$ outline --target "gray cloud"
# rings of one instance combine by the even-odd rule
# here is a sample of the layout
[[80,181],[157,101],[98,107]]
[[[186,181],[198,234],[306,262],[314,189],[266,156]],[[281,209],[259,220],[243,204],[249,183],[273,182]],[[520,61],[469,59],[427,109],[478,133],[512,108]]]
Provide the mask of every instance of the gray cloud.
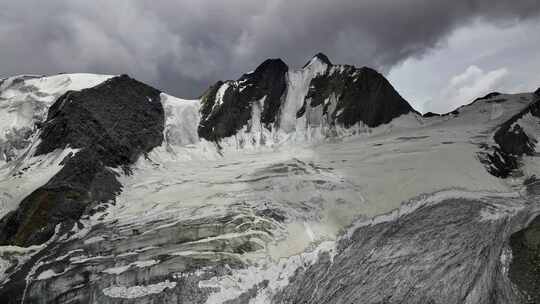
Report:
[[270,57],[281,57],[292,66],[302,65],[310,56],[319,51],[325,52],[333,61],[374,67],[386,71],[407,58],[418,57],[435,48],[444,47],[445,39],[454,29],[464,26],[477,19],[503,26],[539,16],[540,6],[537,0],[402,0],[375,0],[371,1],[355,0],[297,0],[293,1],[277,0],[258,1],[248,0],[223,1],[203,0],[181,0],[143,1],[133,0],[59,1],[23,0],[4,3],[0,12],[0,74],[5,75],[28,73],[88,72],[116,74],[126,73],[176,95],[187,97],[197,96],[213,82],[219,79],[235,78],[241,73],[254,68],[263,60]]

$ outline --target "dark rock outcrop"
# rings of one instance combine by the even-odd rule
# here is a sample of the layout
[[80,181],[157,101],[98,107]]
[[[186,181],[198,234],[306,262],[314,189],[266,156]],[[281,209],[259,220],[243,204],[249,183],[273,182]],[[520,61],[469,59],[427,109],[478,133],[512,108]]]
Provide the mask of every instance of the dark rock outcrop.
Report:
[[286,74],[289,67],[279,59],[268,59],[253,72],[246,74],[236,81],[218,82],[205,93],[201,100],[201,120],[198,130],[199,136],[208,140],[217,141],[222,138],[232,136],[247,124],[251,116],[252,104],[264,98],[264,105],[261,114],[261,122],[268,130],[276,120],[281,103],[281,99],[286,89]]
[[436,113],[432,112],[428,112],[424,114],[423,113],[422,117],[427,118],[435,117],[439,117],[443,115]]
[[530,223],[528,227],[513,234],[510,239],[510,245],[512,249],[512,261],[509,268],[509,274],[510,278],[520,289],[526,293],[529,303],[540,303],[540,215]]
[[534,94],[539,97],[540,97],[540,88],[538,88],[535,92]]
[[473,103],[477,101],[484,100],[493,99],[491,98],[497,97],[503,94],[499,93],[500,92],[491,92],[493,93],[488,93],[488,94],[482,97],[480,97],[474,100]]
[[493,147],[491,152],[483,152],[479,153],[480,160],[485,164],[489,172],[496,177],[505,178],[509,176],[519,168],[520,164],[520,160],[522,156],[527,155],[531,156],[534,155],[537,139],[529,137],[520,125],[515,123],[528,113],[534,117],[540,118],[540,100],[537,100],[525,109],[511,118],[500,126],[495,133],[494,140],[497,145]]
[[40,135],[41,142],[37,148],[36,155],[49,153],[57,149],[71,148],[80,149],[74,156],[70,155],[63,161],[64,167],[50,180],[23,200],[18,209],[5,216],[0,222],[0,244],[13,244],[23,246],[43,243],[53,235],[57,225],[61,224],[62,231],[68,231],[85,212],[98,204],[112,200],[121,189],[114,172],[107,167],[121,167],[125,169],[141,155],[160,145],[163,139],[164,113],[159,96],[161,92],[124,75],[109,80],[95,87],[75,92],[68,92],[59,98],[51,108]]
[[323,104],[323,115],[328,113],[330,103],[326,102],[333,94],[337,99],[337,103],[331,115],[332,119],[331,124],[335,123],[348,128],[360,122],[370,127],[374,127],[384,124],[401,115],[415,111],[395,90],[385,77],[374,70],[366,67],[358,68],[351,66],[338,66],[333,69],[328,69],[326,73],[313,79],[306,97],[305,104],[309,101],[312,108]]
[[98,157],[108,166],[118,166],[131,163],[141,154],[150,151],[153,147],[161,145],[164,120],[164,113],[160,99],[160,91],[128,77],[123,75],[111,79],[95,87],[76,92],[68,92],[59,98],[50,109],[40,137],[42,140],[37,149],[36,155],[49,153],[57,149],[67,147],[82,149],[90,149],[97,153]]
[[314,57],[303,66],[303,68],[305,68],[314,60],[318,60],[322,63],[327,65],[328,66],[332,66],[332,63],[326,55],[322,53],[317,53]]

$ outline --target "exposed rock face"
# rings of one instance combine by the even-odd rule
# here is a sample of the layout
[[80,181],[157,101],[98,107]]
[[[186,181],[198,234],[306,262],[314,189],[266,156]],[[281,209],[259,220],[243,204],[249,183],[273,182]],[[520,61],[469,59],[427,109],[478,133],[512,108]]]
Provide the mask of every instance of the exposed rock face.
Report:
[[[268,130],[280,129],[280,116],[288,115],[287,111],[294,110],[293,117],[299,118],[306,117],[309,122],[316,122],[313,126],[319,126],[322,122],[331,127],[337,125],[349,128],[359,123],[369,127],[375,127],[389,122],[394,118],[407,113],[416,113],[412,107],[400,96],[383,76],[372,69],[341,65],[333,65],[324,54],[319,53],[299,71],[290,72],[285,63],[278,59],[267,60],[252,73],[246,74],[236,81],[218,82],[203,95],[201,109],[202,118],[199,127],[199,136],[208,140],[215,141],[234,135],[245,126],[250,127],[249,122],[255,119],[254,114],[260,112],[260,117],[255,118]],[[301,108],[295,109],[286,104],[285,100],[291,94],[300,99]],[[321,71],[302,77],[296,77],[293,73],[308,74],[314,62],[323,67]],[[296,91],[303,86],[301,82],[307,80],[308,89],[298,97]],[[262,105],[262,109],[253,110]]]
[[[337,66],[329,68],[325,74],[317,76],[312,81],[302,109],[297,113],[297,117],[302,116],[308,103],[310,107],[323,106],[323,115],[329,114],[331,119],[330,125],[338,124],[348,128],[360,122],[370,127],[375,127],[389,122],[395,117],[416,111],[400,96],[383,76],[374,70],[366,67],[358,68],[351,66]],[[336,99],[332,105],[332,97]]]
[[526,228],[512,235],[510,239],[510,245],[512,249],[513,258],[509,270],[509,275],[512,280],[520,289],[526,293],[527,303],[540,303],[540,216],[534,219]]
[[540,98],[540,88],[535,91],[535,95],[539,96]]
[[474,100],[473,102],[479,101],[480,100],[484,100],[493,99],[495,97],[502,95],[501,93],[497,92],[491,92],[493,93],[488,93],[488,94],[482,97],[480,97]]
[[331,66],[332,64],[332,63],[326,55],[322,53],[317,53],[312,59],[312,60],[306,63],[303,67],[304,68],[305,68],[310,65],[310,63],[314,60],[320,61],[323,64],[327,66]]
[[0,110],[2,113],[2,124],[0,124],[0,161],[4,161],[8,162],[16,159],[29,146],[32,141],[32,137],[41,124],[46,120],[46,116],[49,108],[61,95],[70,90],[80,90],[86,88],[92,87],[112,77],[108,75],[82,74],[60,74],[51,76],[37,76],[25,75],[9,77],[1,81],[0,86]]
[[128,77],[126,74],[109,80],[95,87],[76,92],[69,92],[59,98],[51,108],[40,135],[42,140],[36,150],[36,155],[49,153],[56,149],[68,146],[77,149],[88,149],[94,151],[104,162],[108,166],[114,167],[134,162],[140,154],[149,152],[152,148],[160,145],[163,139],[162,134],[164,122],[163,108],[159,98],[160,91]]
[[520,158],[525,155],[533,156],[535,152],[535,147],[537,143],[537,138],[532,134],[527,134],[519,122],[523,117],[528,116],[540,119],[540,100],[537,100],[528,107],[501,125],[495,133],[493,138],[497,146],[493,147],[493,152],[489,153],[481,154],[481,159],[485,162],[488,167],[488,171],[495,176],[505,178],[509,176],[519,168],[520,164]]
[[115,180],[115,173],[106,167],[128,166],[142,154],[161,144],[164,124],[163,109],[159,99],[159,91],[124,75],[109,80],[98,86],[77,92],[68,92],[57,100],[50,110],[49,114],[40,134],[41,141],[36,151],[36,155],[49,153],[57,149],[71,148],[80,149],[75,156],[69,156],[64,160],[65,166],[49,182],[24,199],[17,210],[4,217],[0,223],[0,243],[24,246],[42,243],[51,237],[57,224],[62,224],[63,231],[70,229],[86,209],[110,200],[120,191],[121,185]]
[[254,72],[246,74],[236,81],[218,82],[205,93],[201,101],[201,120],[198,131],[200,137],[213,141],[234,135],[239,130],[244,127],[252,116],[252,103],[262,100],[263,106],[260,121],[266,128],[271,129],[272,125],[276,120],[281,103],[281,99],[286,89],[286,75],[288,68],[286,64],[279,59],[269,59],[259,66]]

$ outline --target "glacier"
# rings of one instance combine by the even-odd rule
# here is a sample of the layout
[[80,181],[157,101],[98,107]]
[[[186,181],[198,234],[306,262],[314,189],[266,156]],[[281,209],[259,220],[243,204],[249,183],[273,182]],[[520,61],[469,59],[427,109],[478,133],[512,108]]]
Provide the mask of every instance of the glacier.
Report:
[[[232,135],[217,139],[200,136],[200,123],[204,121],[203,100],[185,100],[160,92],[159,99],[164,116],[161,142],[124,165],[105,164],[122,188],[110,201],[90,205],[71,227],[59,224],[47,242],[26,246],[4,243],[0,248],[0,299],[6,303],[508,303],[525,303],[539,298],[531,282],[527,282],[515,257],[526,254],[510,242],[532,227],[540,211],[536,176],[540,176],[540,162],[536,154],[540,122],[535,110],[540,97],[533,93],[491,95],[444,115],[422,115],[413,110],[397,111],[390,121],[358,121],[349,127],[339,122],[339,105],[345,93],[336,89],[318,105],[311,106],[320,86],[353,82],[380,84],[375,78],[354,81],[359,70],[333,64],[319,54],[301,69],[280,71],[285,89],[278,99],[280,108],[269,110],[275,117],[263,119],[269,95],[246,98],[246,121]],[[16,117],[2,129],[3,136],[18,126],[32,130],[1,168],[2,216],[17,209],[23,199],[55,177],[61,169],[84,148],[67,145],[38,156],[35,149],[45,138],[34,124],[48,124],[47,111],[64,93],[94,87],[116,78],[104,75],[67,74],[58,76],[22,78],[18,88],[5,81],[0,85],[0,104],[17,108]],[[218,122],[227,104],[236,102],[226,96],[234,88],[236,94],[246,94],[241,84],[261,85],[251,72],[242,79],[218,84],[211,112]],[[532,152],[505,155],[505,145],[517,137],[498,142],[494,135],[507,123],[510,130],[522,129],[528,143],[534,145]],[[509,175],[504,178],[493,173],[491,157],[500,158]],[[509,155],[517,162],[511,166],[503,160]],[[29,99],[25,86],[35,86]],[[314,85],[313,79],[329,83]]]

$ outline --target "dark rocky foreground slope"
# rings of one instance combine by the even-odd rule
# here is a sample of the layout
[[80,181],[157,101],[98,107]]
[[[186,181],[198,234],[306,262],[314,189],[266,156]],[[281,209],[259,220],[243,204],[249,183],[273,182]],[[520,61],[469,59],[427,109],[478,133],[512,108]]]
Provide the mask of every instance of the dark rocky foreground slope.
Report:
[[510,239],[510,245],[512,249],[513,258],[510,265],[509,274],[510,279],[515,283],[518,288],[526,293],[526,298],[529,303],[540,303],[540,215],[532,220],[530,224],[525,228],[513,234]]
[[[520,280],[524,280],[528,291],[532,290],[535,298],[539,286],[535,278],[527,277],[526,272],[539,273],[531,269],[516,269],[515,261],[510,267],[511,253],[506,241],[527,219],[526,212],[511,218],[504,217],[488,219],[490,212],[497,213],[497,209],[504,208],[512,200],[493,197],[482,200],[452,199],[433,205],[423,206],[415,212],[401,217],[394,221],[380,223],[358,228],[351,236],[340,241],[335,256],[324,256],[319,262],[298,271],[291,284],[273,298],[275,303],[367,303],[412,303],[449,304],[476,303],[481,304],[526,303],[527,296],[511,283],[508,274],[518,273]],[[538,241],[537,227],[527,229]],[[512,243],[524,237],[522,232],[512,236]],[[530,245],[537,246],[536,241],[530,241]],[[519,267],[531,266],[527,264]]]

